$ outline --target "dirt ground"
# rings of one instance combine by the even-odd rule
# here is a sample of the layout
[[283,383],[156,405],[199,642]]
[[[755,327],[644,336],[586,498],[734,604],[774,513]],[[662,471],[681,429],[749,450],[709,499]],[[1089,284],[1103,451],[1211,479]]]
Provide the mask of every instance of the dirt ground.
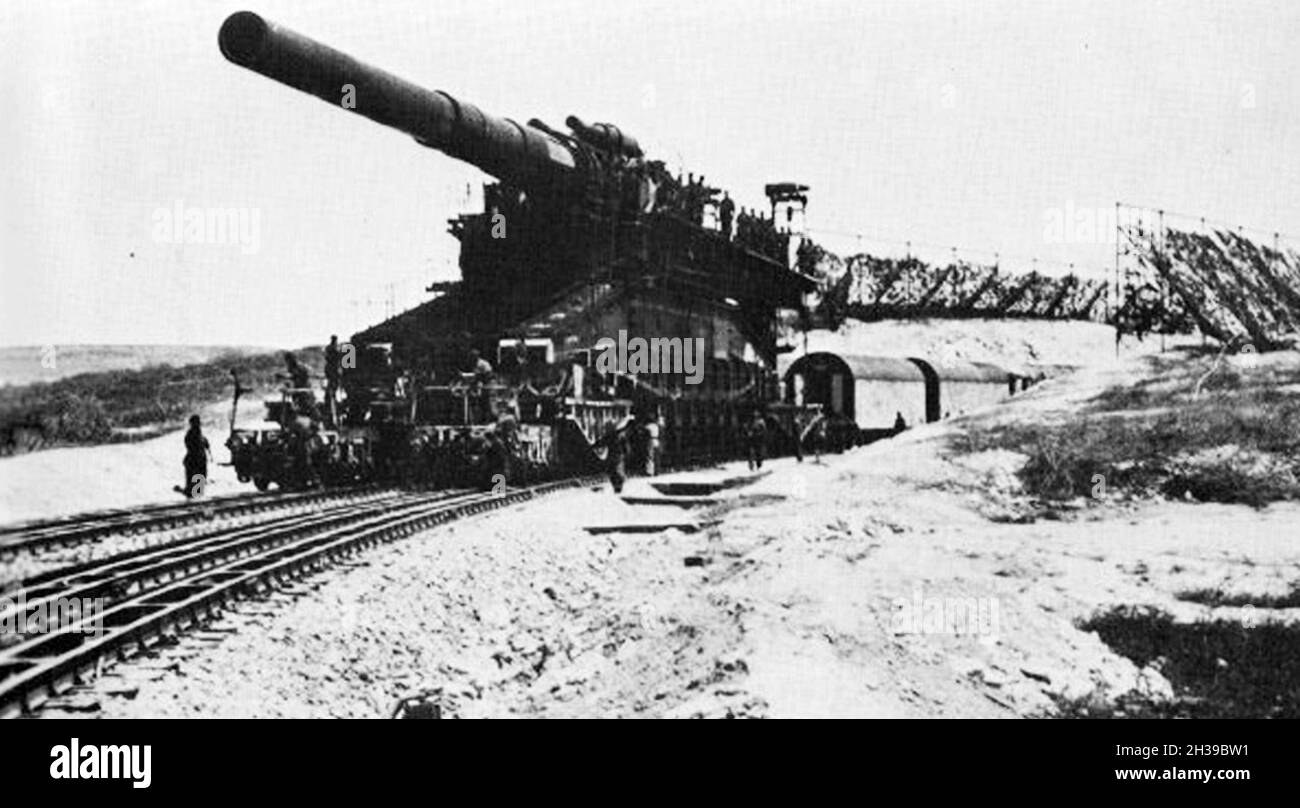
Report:
[[[1010,525],[988,519],[1017,460],[1003,452],[947,460],[942,452],[944,427],[915,429],[898,439],[800,465],[786,458],[768,464],[772,473],[703,511],[623,504],[607,489],[564,493],[524,509],[507,510],[377,549],[349,567],[328,571],[264,602],[251,603],[150,658],[120,666],[88,690],[62,702],[63,708],[109,716],[386,716],[403,697],[424,693],[453,716],[841,717],[856,716],[1004,717],[1053,715],[1062,701],[1110,704],[1125,694],[1159,702],[1173,690],[1156,665],[1138,667],[1078,625],[1116,605],[1155,605],[1191,621],[1241,609],[1213,608],[1178,597],[1205,587],[1252,593],[1285,592],[1297,582],[1296,505],[1256,510],[1235,506],[1156,503],[1088,510],[1069,520]],[[699,530],[591,535],[583,527],[689,519]],[[1268,619],[1294,619],[1294,609],[1280,609]],[[697,478],[744,471],[736,465]]]
[[[137,442],[51,449],[0,459],[0,523],[48,518],[94,510],[183,501],[183,497],[171,489],[183,482],[184,430]],[[211,497],[253,492],[253,485],[239,483],[229,463],[229,452],[223,444],[230,431],[230,402],[213,403],[200,413],[202,428],[212,450],[207,491]],[[260,424],[265,410],[261,397],[249,397],[240,400],[237,423],[243,428]]]
[[[698,509],[626,504],[605,487],[571,492],[451,525],[377,549],[259,602],[246,602],[210,625],[111,671],[95,684],[56,701],[46,715],[159,716],[388,716],[400,699],[421,694],[451,716],[839,717],[860,716],[989,717],[1150,714],[1151,705],[1205,703],[1204,691],[1246,683],[1248,714],[1293,714],[1293,669],[1300,657],[1299,503],[1283,502],[1264,507],[1120,498],[1071,502],[1027,521],[1017,473],[1025,457],[1005,450],[955,455],[952,436],[991,422],[1067,419],[1101,389],[1134,382],[1142,363],[1114,362],[1046,382],[1004,405],[821,460],[768,462],[766,475]],[[735,464],[679,477],[701,481],[745,473]],[[625,493],[652,496],[647,480],[633,479]],[[679,526],[646,533],[646,525],[666,522]],[[48,452],[0,464],[40,461]]]

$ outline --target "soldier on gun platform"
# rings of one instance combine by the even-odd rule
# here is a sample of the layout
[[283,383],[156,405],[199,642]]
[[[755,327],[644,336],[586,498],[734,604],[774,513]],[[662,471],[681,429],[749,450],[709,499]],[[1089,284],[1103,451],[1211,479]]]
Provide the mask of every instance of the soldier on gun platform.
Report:
[[469,354],[469,373],[473,373],[473,380],[470,392],[475,422],[482,422],[492,415],[489,405],[489,392],[486,388],[492,381],[494,373],[492,366],[487,360],[483,358],[477,349],[470,349]]
[[326,387],[325,394],[328,420],[331,426],[336,425],[336,399],[341,373],[342,352],[339,347],[337,335],[331,335],[330,340],[324,351]]
[[292,395],[295,410],[301,414],[310,415],[315,404],[314,395],[310,389],[310,377],[307,369],[298,363],[295,355],[291,352],[284,352],[287,374],[291,387],[294,391]]
[[733,221],[735,213],[735,205],[728,193],[724,192],[723,197],[719,205],[719,214],[721,222],[722,233],[726,239],[731,240],[733,227]]
[[528,352],[527,344],[522,337],[517,342],[513,350],[513,357],[514,365],[513,374],[517,380],[521,381],[527,378],[528,369],[531,362]]
[[486,359],[482,358],[480,351],[472,348],[469,352],[469,371],[475,375],[477,381],[481,383],[486,383],[490,380],[493,373],[493,369],[491,364]]

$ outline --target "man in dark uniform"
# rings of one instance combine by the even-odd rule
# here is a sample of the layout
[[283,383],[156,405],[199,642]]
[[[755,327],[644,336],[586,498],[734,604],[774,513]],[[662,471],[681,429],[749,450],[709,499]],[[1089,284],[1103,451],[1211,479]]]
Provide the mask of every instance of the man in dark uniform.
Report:
[[488,387],[493,381],[494,371],[492,365],[484,359],[476,348],[469,351],[468,372],[473,374],[472,386],[469,392],[473,401],[474,419],[475,423],[481,423],[491,416]]
[[471,438],[469,429],[460,429],[452,440],[447,450],[447,460],[446,467],[449,479],[464,481],[469,466]]
[[485,384],[491,381],[494,372],[491,364],[481,356],[480,352],[476,349],[469,350],[469,372],[474,374],[478,382]]
[[735,203],[730,199],[729,194],[724,192],[724,196],[719,205],[722,232],[725,238],[730,240],[732,236],[734,213],[735,215]]
[[[305,487],[318,487],[321,482],[316,466],[314,455],[321,449],[322,441],[318,432],[319,428],[318,423],[304,418],[298,418],[293,421],[288,430],[288,437],[293,476],[297,485]],[[384,453],[385,457],[392,457],[392,451]]]
[[284,357],[287,375],[293,388],[309,388],[310,381],[307,369],[298,363],[295,355],[291,352],[285,352]]
[[496,433],[507,447],[513,449],[518,441],[519,420],[517,412],[507,403],[502,402],[497,407]]
[[342,353],[339,347],[336,335],[331,335],[330,340],[324,351],[324,358],[326,385],[325,390],[327,413],[330,424],[335,425],[337,421],[336,414],[336,398],[341,376],[341,369]]
[[208,440],[202,435],[199,415],[193,415],[189,420],[190,427],[184,438],[186,451],[183,462],[185,475],[184,489],[180,489],[189,499],[202,495],[207,484],[207,471],[210,452]]
[[294,354],[290,352],[285,352],[284,356],[287,374],[290,382],[290,387],[294,389],[293,398],[295,408],[300,414],[311,415],[314,404],[314,396],[310,389],[310,378],[306,368],[299,364]]
[[750,470],[760,470],[764,461],[767,427],[761,410],[755,409],[751,418],[745,427],[744,431]]
[[510,451],[498,434],[493,431],[487,431],[484,436],[486,444],[483,460],[483,470],[482,489],[495,492],[503,492],[505,483],[509,476]]
[[824,416],[818,415],[810,435],[810,442],[813,448],[816,462],[820,462],[822,453],[826,448],[827,437],[826,420]]
[[624,430],[613,427],[605,439],[608,447],[606,462],[607,470],[614,492],[621,493],[626,477],[626,458],[628,451],[627,437]]
[[523,381],[527,379],[529,368],[531,362],[525,340],[521,337],[517,342],[514,349],[514,375],[517,381]]

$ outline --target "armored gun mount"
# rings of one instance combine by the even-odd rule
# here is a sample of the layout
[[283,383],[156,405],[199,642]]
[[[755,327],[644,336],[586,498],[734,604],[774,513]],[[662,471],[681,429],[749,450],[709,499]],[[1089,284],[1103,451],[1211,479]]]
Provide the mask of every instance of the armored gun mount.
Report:
[[524,124],[488,113],[447,93],[424,88],[382,70],[366,65],[335,49],[269,21],[250,11],[233,13],[220,28],[219,43],[222,54],[233,63],[407,134],[418,142],[469,163],[506,183],[530,190],[576,190],[597,180],[600,173],[640,159],[643,153],[635,140],[611,124],[587,124],[572,115],[568,120],[574,134],[566,136],[544,127]]
[[[525,124],[490,114],[445,92],[428,90],[246,11],[230,15],[219,31],[220,50],[230,62],[410,135],[418,142],[482,169],[499,181],[484,188],[484,211],[450,219],[450,231],[461,243],[462,282],[427,313],[417,308],[358,336],[363,341],[397,341],[408,347],[423,340],[425,351],[454,333],[472,332],[485,341],[489,335],[520,332],[530,317],[573,297],[578,289],[651,288],[682,311],[696,311],[694,300],[741,308],[758,344],[771,345],[770,323],[774,307],[796,307],[810,280],[788,270],[783,238],[743,239],[703,227],[703,211],[716,192],[701,180],[674,178],[660,161],[647,160],[637,140],[613,124],[586,122],[573,115],[565,119],[570,132],[560,132],[535,119]],[[765,237],[772,223],[761,221]]]

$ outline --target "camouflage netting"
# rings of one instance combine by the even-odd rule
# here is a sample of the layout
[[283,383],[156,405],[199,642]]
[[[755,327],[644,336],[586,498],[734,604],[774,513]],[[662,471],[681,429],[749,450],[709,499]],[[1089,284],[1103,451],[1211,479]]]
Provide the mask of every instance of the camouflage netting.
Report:
[[1036,273],[1020,274],[1003,272],[994,266],[957,262],[939,268],[915,258],[881,258],[862,253],[843,260],[819,249],[808,257],[812,273],[822,281],[824,291],[816,316],[834,328],[846,317],[867,321],[898,318],[935,317],[987,317],[1090,320],[1100,322],[1105,320],[1107,283],[1073,276],[1051,277]]
[[[1120,332],[1142,336],[1154,333],[1200,333],[1228,344],[1250,344],[1257,350],[1272,350],[1300,343],[1300,252],[1263,246],[1229,229],[1201,232],[1131,226],[1123,228],[1121,251],[1125,257],[1119,306],[1112,319]],[[957,262],[938,267],[915,258],[882,258],[862,253],[843,259],[812,245],[801,258],[804,271],[821,280],[822,297],[814,316],[828,326],[837,327],[847,316],[864,321],[926,317],[969,317],[1067,319],[1107,322],[1107,280],[1004,272],[994,266]]]
[[1164,232],[1132,226],[1124,230],[1125,254],[1134,260],[1124,274],[1123,302],[1117,314],[1120,330],[1130,333],[1185,333],[1195,330],[1228,344],[1251,344],[1258,350],[1271,350],[1294,344],[1300,329],[1300,255],[1291,250],[1277,250],[1259,245],[1235,232],[1223,230],[1200,233],[1165,228]]

